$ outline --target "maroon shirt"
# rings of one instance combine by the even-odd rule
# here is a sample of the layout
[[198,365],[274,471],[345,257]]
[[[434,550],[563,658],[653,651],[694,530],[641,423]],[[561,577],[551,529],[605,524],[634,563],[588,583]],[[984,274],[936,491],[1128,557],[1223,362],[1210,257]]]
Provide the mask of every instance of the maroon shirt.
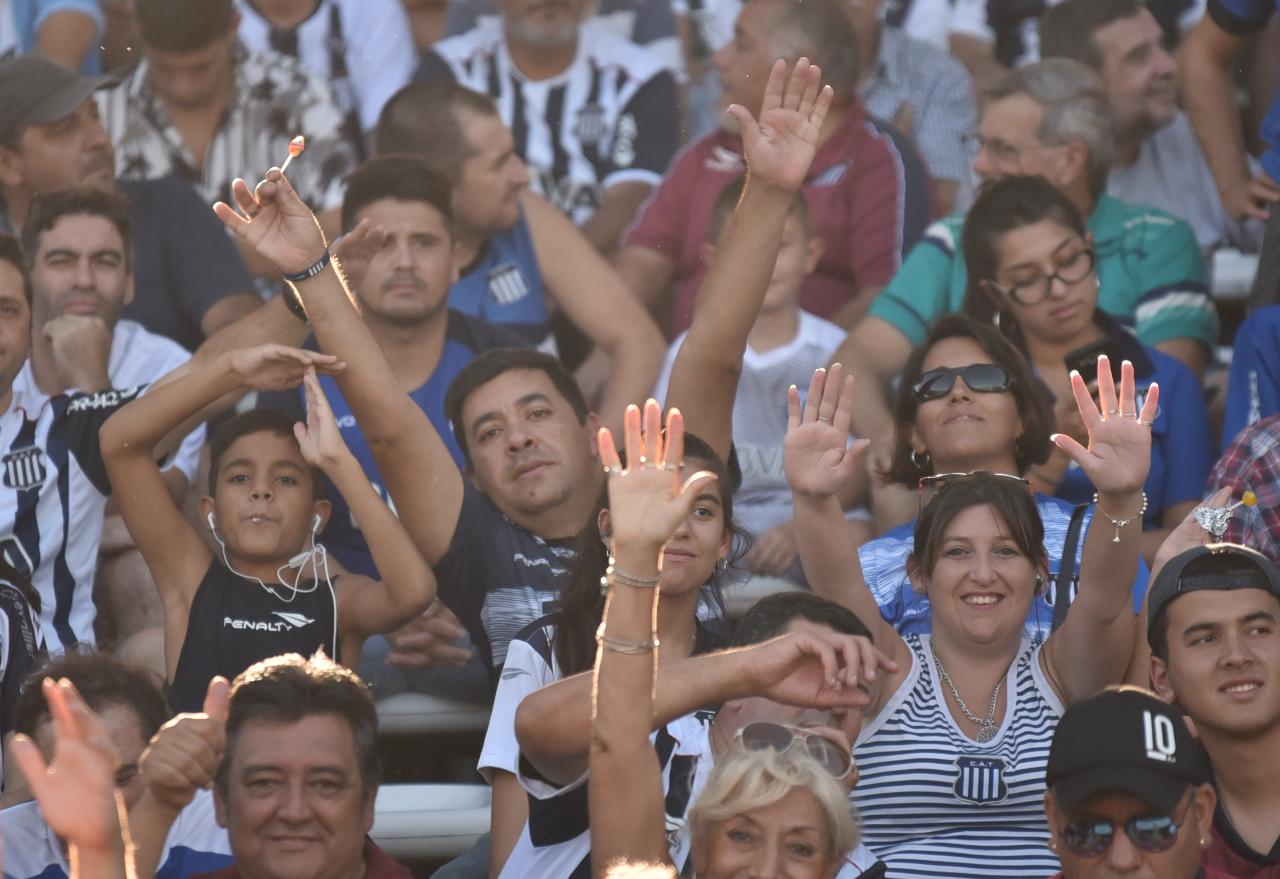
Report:
[[1264,854],[1253,851],[1239,836],[1220,806],[1215,813],[1210,845],[1205,855],[1204,863],[1220,871],[1222,875],[1235,879],[1280,879],[1280,840],[1278,840],[1270,853]]
[[[864,289],[883,287],[899,268],[904,251],[917,241],[929,221],[931,185],[927,170],[913,148],[888,127],[867,116],[860,101],[854,101],[846,121],[818,150],[803,188],[816,231],[825,243],[825,252],[815,272],[806,279],[800,295],[801,308],[828,319]],[[740,136],[718,130],[687,146],[677,157],[625,236],[623,244],[658,251],[676,262],[677,293],[668,336],[675,337],[691,323],[696,292],[705,270],[700,251],[708,239],[714,203],[725,186],[744,172]]]
[[[409,870],[398,863],[369,840],[365,841],[364,857],[366,868],[363,879],[414,879]],[[232,866],[218,871],[203,873],[192,877],[192,879],[242,879],[238,866]]]

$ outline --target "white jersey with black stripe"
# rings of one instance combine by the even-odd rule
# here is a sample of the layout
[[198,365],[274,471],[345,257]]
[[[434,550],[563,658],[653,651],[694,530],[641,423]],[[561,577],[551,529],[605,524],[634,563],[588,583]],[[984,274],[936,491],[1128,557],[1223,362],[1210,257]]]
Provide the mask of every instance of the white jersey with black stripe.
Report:
[[677,146],[676,86],[674,72],[653,52],[616,35],[599,22],[589,20],[580,27],[577,55],[562,74],[536,81],[525,78],[510,58],[500,20],[483,20],[470,31],[437,43],[419,71],[419,76],[451,75],[461,84],[494,97],[515,141],[515,150],[530,167],[533,187],[581,225],[599,206],[604,189],[628,180],[656,185],[674,154]]
[[139,393],[138,388],[48,397],[14,388],[10,405],[0,418],[0,554],[17,570],[30,578],[42,601],[40,620],[51,654],[80,644],[92,646],[94,613],[92,590],[105,506],[110,487],[98,444],[98,430],[108,417]]
[[1047,847],[1049,832],[1044,812],[1045,770],[1053,734],[1064,708],[1045,677],[1039,661],[1041,645],[1026,638],[1004,681],[1005,718],[994,739],[978,744],[961,731],[949,711],[930,655],[930,635],[908,635],[905,639],[913,655],[912,667],[896,693],[861,733],[854,749],[860,776],[852,795],[858,806],[866,844],[888,865],[888,874],[896,879],[939,879],[1049,876],[1061,870],[1056,858]]

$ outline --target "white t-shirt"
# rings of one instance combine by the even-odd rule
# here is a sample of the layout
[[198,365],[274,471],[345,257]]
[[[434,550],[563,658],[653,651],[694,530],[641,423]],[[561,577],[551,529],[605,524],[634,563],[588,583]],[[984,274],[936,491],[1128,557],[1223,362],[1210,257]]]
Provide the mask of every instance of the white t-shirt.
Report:
[[[197,792],[191,803],[178,816],[167,835],[155,879],[181,879],[205,872],[220,870],[232,864],[231,851],[226,831],[217,824],[212,793],[203,790]],[[46,823],[36,802],[28,802],[0,811],[0,829],[4,842],[4,875],[13,879],[67,879],[70,870],[59,840]]]
[[[151,332],[135,321],[120,319],[114,329],[108,363],[108,377],[113,388],[131,388],[151,384],[191,360],[190,353],[171,339]],[[206,436],[205,425],[200,425],[187,435],[176,453],[166,463],[166,468],[175,467],[187,477],[188,481],[194,480],[199,466],[200,455]],[[13,383],[15,389],[32,396],[42,394],[37,387],[29,359]]]
[[11,0],[0,0],[0,59],[18,49],[18,37]]
[[[802,389],[807,388],[815,369],[826,366],[847,335],[846,331],[830,322],[800,310],[797,334],[788,344],[763,352],[756,352],[748,345],[744,354],[742,371],[733,408],[733,439],[743,476],[741,486],[734,498],[734,518],[755,535],[792,519],[791,493],[782,467],[782,447],[787,429],[787,390],[793,384]],[[665,400],[674,359],[687,334],[680,335],[671,345],[656,386],[655,398]]]

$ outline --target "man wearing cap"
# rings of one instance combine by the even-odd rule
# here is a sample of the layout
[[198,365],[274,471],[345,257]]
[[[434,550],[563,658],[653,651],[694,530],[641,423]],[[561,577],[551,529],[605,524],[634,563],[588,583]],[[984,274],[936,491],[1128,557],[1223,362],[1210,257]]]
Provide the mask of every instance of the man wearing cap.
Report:
[[248,273],[234,246],[206,205],[187,184],[172,175],[145,181],[116,181],[112,145],[100,121],[93,92],[112,83],[104,78],[83,78],[39,56],[19,56],[0,61],[0,231],[13,232],[22,228],[31,202],[37,194],[85,186],[123,195],[129,203],[134,236],[136,297],[122,315],[193,350],[206,337],[260,305]]
[[1156,575],[1148,600],[1148,639],[1151,650],[1151,680],[1158,695],[1176,704],[1193,722],[1210,763],[1217,800],[1205,863],[1241,879],[1280,879],[1280,703],[1280,571],[1272,560],[1254,550],[1231,543],[1195,547],[1173,557]]
[[1147,691],[1132,687],[1113,687],[1066,710],[1055,732],[1047,765],[1045,806],[1051,833],[1049,847],[1060,857],[1064,871],[1054,879],[1099,879],[1122,876],[1138,879],[1226,879],[1227,873],[1201,867],[1216,799],[1207,762],[1181,717],[1169,706]]

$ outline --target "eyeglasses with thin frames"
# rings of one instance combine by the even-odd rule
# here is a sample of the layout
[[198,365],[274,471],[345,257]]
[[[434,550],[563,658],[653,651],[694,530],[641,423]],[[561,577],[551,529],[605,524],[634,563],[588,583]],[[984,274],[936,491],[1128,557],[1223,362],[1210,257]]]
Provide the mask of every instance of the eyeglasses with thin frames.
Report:
[[1053,281],[1059,280],[1068,285],[1077,283],[1085,279],[1094,269],[1096,259],[1093,249],[1086,247],[1066,259],[1052,274],[1019,284],[1008,287],[999,284],[992,280],[987,282],[991,287],[1012,299],[1016,303],[1025,307],[1034,306],[1048,299],[1051,293]]

